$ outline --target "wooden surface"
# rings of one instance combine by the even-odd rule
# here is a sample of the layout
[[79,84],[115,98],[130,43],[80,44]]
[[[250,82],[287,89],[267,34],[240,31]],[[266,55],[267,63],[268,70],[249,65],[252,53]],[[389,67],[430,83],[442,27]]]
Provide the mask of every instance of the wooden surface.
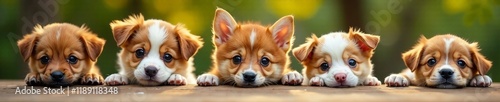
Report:
[[[17,101],[102,101],[163,101],[168,102],[187,101],[191,102],[196,101],[210,102],[215,101],[246,101],[250,102],[263,101],[269,102],[310,101],[317,101],[321,102],[326,101],[332,102],[333,101],[339,102],[348,101],[368,101],[372,102],[379,101],[453,101],[469,102],[490,101],[500,102],[500,83],[496,83],[487,88],[477,88],[469,87],[461,89],[436,89],[421,87],[402,87],[392,88],[384,86],[360,86],[352,88],[334,88],[324,87],[302,86],[288,86],[276,85],[257,88],[238,88],[230,86],[200,87],[195,85],[179,86],[165,86],[145,87],[134,85],[118,86],[118,94],[94,95],[96,94],[84,95],[67,94],[61,95],[25,95],[15,94],[17,88],[24,89],[25,83],[20,80],[0,80],[0,101],[6,101],[10,102]],[[74,86],[70,87],[63,87],[70,89],[80,87],[89,87],[87,86]],[[36,89],[42,89],[45,87],[33,87]],[[108,86],[90,86],[93,87],[110,87]],[[27,88],[31,88],[29,85]]]

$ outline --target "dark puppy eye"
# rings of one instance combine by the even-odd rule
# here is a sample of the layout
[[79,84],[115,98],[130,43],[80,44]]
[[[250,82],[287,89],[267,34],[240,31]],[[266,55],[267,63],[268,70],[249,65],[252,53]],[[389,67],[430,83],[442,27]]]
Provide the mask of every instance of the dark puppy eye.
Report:
[[136,57],[139,58],[143,58],[145,54],[145,52],[143,48],[139,48],[141,49],[137,49],[135,52]]
[[266,67],[270,64],[270,60],[266,57],[262,57],[264,58],[261,58],[260,64],[264,67]]
[[51,59],[47,56],[42,56],[40,59],[41,63],[44,64],[48,64],[50,60]]
[[357,61],[353,59],[349,59],[348,62],[349,67],[354,68],[356,67],[357,63]]
[[320,67],[322,71],[327,71],[330,67],[328,63],[325,62],[321,64]]
[[432,58],[427,61],[427,65],[430,67],[434,66],[437,62],[435,58]]
[[67,62],[71,64],[76,64],[78,62],[78,58],[73,55],[71,55],[67,58]]
[[232,58],[233,63],[237,65],[241,63],[242,61],[242,57],[239,55],[237,55]]
[[172,61],[173,58],[171,54],[167,53],[163,56],[163,60],[168,63]]
[[464,60],[461,59],[457,61],[457,65],[461,68],[465,68],[466,66],[466,64]]

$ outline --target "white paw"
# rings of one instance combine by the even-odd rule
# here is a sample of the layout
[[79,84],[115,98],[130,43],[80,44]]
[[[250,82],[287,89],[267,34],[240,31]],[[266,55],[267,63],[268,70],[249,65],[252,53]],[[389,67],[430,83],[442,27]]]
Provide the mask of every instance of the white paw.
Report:
[[389,87],[404,87],[409,86],[410,82],[403,76],[398,74],[391,74],[391,75],[386,77],[384,83]]
[[172,74],[168,79],[166,84],[169,85],[177,85],[175,86],[182,85],[186,85],[186,78],[182,76],[179,74]]
[[286,74],[285,73],[285,77],[284,75],[281,80],[282,82],[282,84],[287,85],[301,85],[303,80],[303,76],[299,73],[296,71],[292,71],[294,72],[290,72]]
[[475,76],[472,80],[471,78],[470,85],[470,86],[475,87],[488,87],[492,84],[492,80],[489,76],[485,75],[477,75],[479,76]]
[[219,78],[216,76],[212,74],[204,74],[200,75],[197,79],[197,84],[200,86],[217,86],[219,83]]
[[118,74],[113,74],[111,75],[107,77],[106,77],[105,81],[106,85],[114,86],[119,85],[127,85],[128,83],[128,81],[126,77],[122,75]]
[[376,77],[370,76],[366,79],[365,80],[363,83],[363,85],[368,86],[376,86],[381,85],[381,83]]
[[318,77],[314,77],[310,79],[309,85],[314,86],[325,86],[325,84],[322,78]]

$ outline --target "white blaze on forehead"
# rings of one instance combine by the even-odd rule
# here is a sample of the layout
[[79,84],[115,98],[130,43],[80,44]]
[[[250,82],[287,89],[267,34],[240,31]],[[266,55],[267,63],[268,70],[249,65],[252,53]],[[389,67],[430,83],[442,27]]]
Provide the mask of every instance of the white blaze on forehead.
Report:
[[158,50],[159,53],[159,48],[164,41],[167,37],[167,32],[164,27],[160,25],[160,21],[154,21],[154,24],[149,27],[148,30],[149,32],[148,37],[150,41],[151,45],[151,50],[154,51]]
[[332,59],[332,65],[344,65],[342,57],[342,55],[345,49],[348,45],[349,41],[342,36],[345,33],[339,32],[334,32],[336,33],[332,33],[325,35],[321,38],[324,38],[323,46],[321,49],[321,51],[330,54],[330,55]]
[[445,43],[445,54],[446,58],[445,62],[446,60],[445,64],[448,65],[449,53],[449,51],[451,47],[452,42],[456,39],[451,38],[447,39],[449,38],[445,38],[443,39]]
[[59,40],[60,36],[61,29],[60,27],[56,33],[56,39]]
[[251,49],[253,49],[253,46],[256,38],[254,37],[256,37],[256,33],[254,29],[252,29],[250,37],[249,37],[251,45]]

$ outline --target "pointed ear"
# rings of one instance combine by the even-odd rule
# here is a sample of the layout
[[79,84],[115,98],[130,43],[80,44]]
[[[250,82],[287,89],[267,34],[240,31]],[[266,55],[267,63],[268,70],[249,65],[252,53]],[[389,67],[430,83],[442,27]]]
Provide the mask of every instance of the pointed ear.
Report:
[[272,34],[277,45],[279,47],[283,50],[288,51],[293,42],[294,26],[294,18],[292,15],[288,15],[281,18],[277,21],[269,28],[268,29]]
[[185,60],[189,60],[189,58],[196,54],[198,50],[202,47],[203,43],[201,38],[198,36],[191,34],[188,30],[183,27],[184,26],[179,24],[175,27],[176,35],[177,33],[177,38],[182,56]]
[[116,42],[118,47],[119,46],[121,45],[128,40],[131,35],[135,34],[136,30],[142,25],[144,21],[144,16],[143,18],[142,14],[138,14],[140,15],[135,15],[129,16],[129,18],[122,21],[118,20],[113,21],[110,25],[112,29],[114,39]]
[[364,52],[371,51],[375,49],[377,47],[380,40],[380,36],[368,34],[365,34],[359,31],[359,30],[356,31],[352,28],[350,28],[349,31],[349,35],[352,40],[353,38],[356,42],[359,48]]
[[81,35],[80,40],[83,43],[85,50],[92,61],[96,61],[98,57],[99,57],[103,50],[103,48],[105,44],[105,40],[97,37],[96,34],[90,33],[92,32],[84,31],[80,33],[85,33]]
[[27,61],[34,52],[36,46],[36,42],[37,42],[39,38],[38,35],[43,32],[43,29],[42,30],[41,26],[37,25],[38,26],[34,28],[39,30],[37,31],[42,31],[42,32],[38,32],[34,31],[33,33],[25,35],[23,38],[17,41],[17,45],[22,56],[24,61]]
[[305,61],[309,59],[313,56],[313,53],[316,47],[318,42],[318,39],[314,34],[311,36],[312,37],[307,39],[306,43],[303,44],[297,47],[292,50],[294,57],[298,59],[297,60],[301,62]]
[[477,72],[481,75],[486,75],[487,73],[490,69],[492,65],[492,62],[486,59],[483,55],[479,53],[480,49],[479,50],[478,43],[476,42],[472,43],[471,43],[469,47],[471,55],[474,65],[475,68]]
[[228,12],[223,9],[219,8],[217,8],[213,22],[212,30],[214,34],[213,39],[213,40],[217,46],[226,42],[233,34],[235,29],[236,29],[237,25],[236,21],[233,18]]
[[425,42],[426,44],[427,39],[423,36],[422,35],[418,43],[410,50],[402,54],[402,58],[406,66],[413,72],[417,69],[420,62],[421,56],[422,52],[423,53]]

